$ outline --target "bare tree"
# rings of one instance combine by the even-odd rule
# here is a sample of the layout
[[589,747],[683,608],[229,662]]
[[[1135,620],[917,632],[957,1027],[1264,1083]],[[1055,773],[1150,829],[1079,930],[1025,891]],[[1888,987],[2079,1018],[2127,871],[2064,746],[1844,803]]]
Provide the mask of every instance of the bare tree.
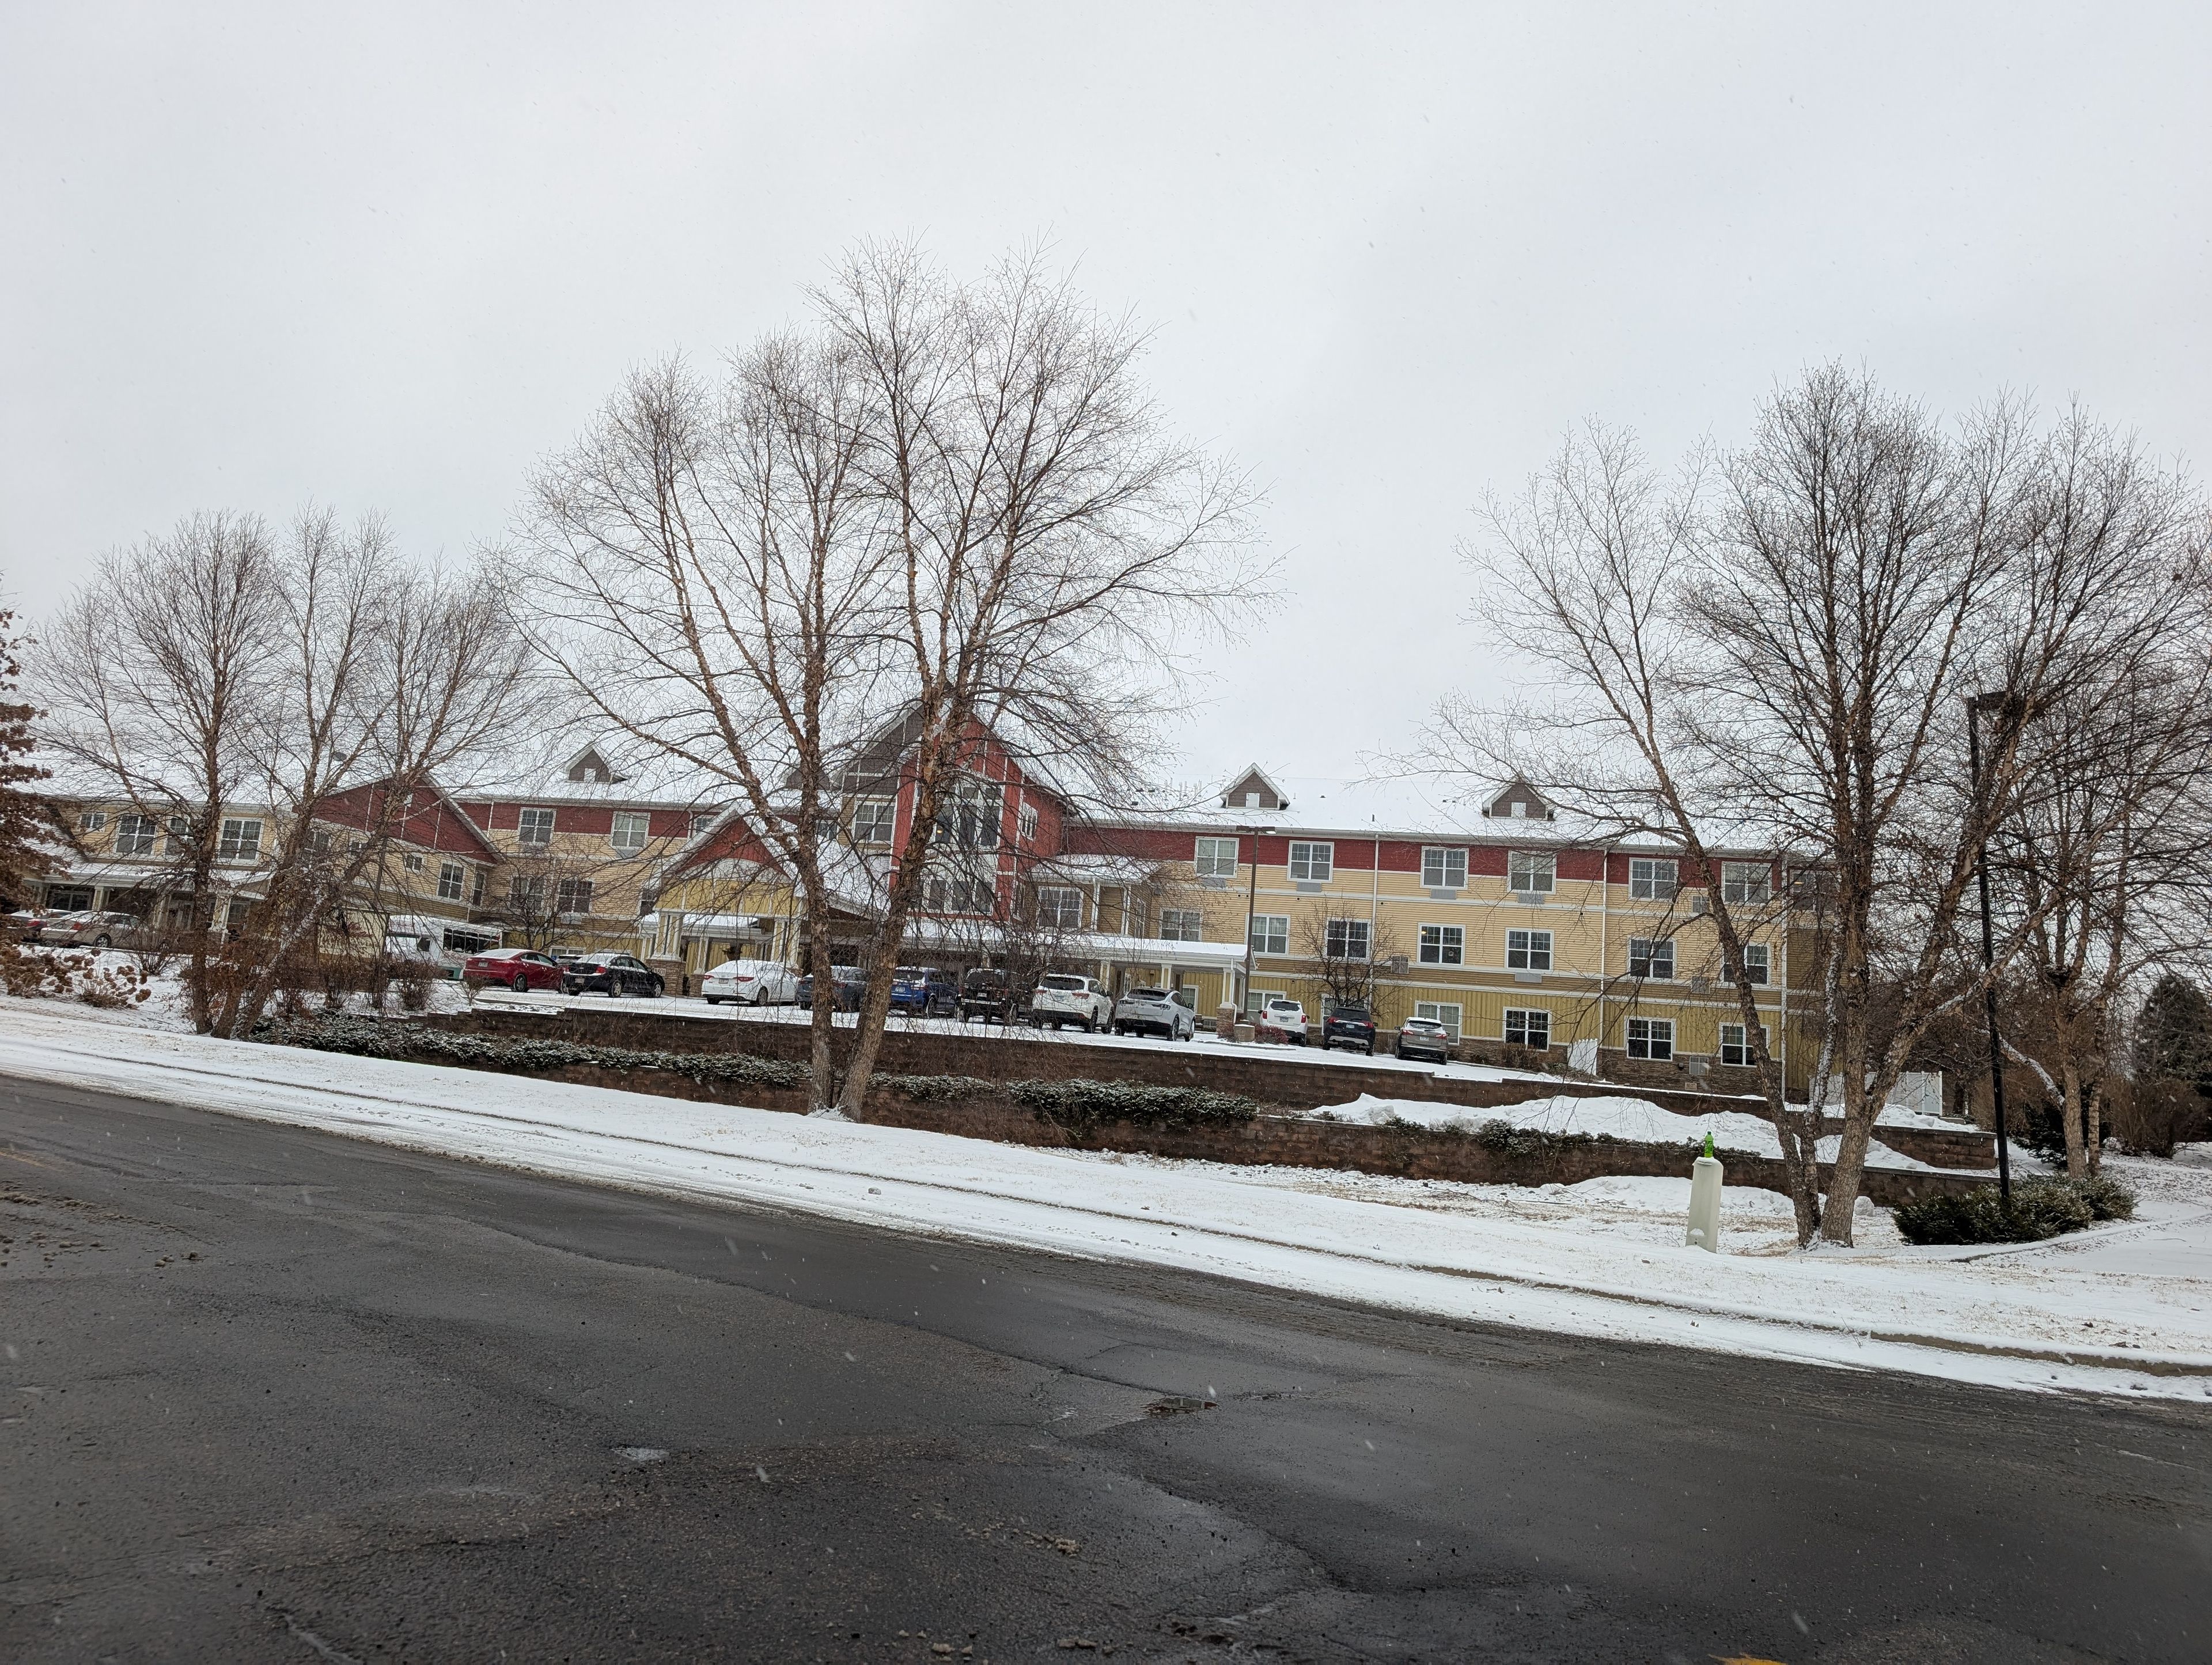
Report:
[[1314,964],[1314,975],[1328,999],[1335,1005],[1356,1005],[1372,1010],[1378,982],[1389,960],[1402,951],[1394,937],[1378,922],[1364,918],[1329,917],[1325,908],[1316,908],[1301,915],[1297,929],[1297,951]]
[[[2177,574],[2196,584],[2197,511],[2179,483],[2147,465],[2135,447],[2075,414],[2040,428],[2018,404],[1993,405],[1948,434],[1919,409],[1832,366],[1772,396],[1748,447],[1717,460],[1698,455],[1668,488],[1623,435],[1596,428],[1574,439],[1517,504],[1492,506],[1488,623],[1550,674],[1552,697],[1499,714],[1448,705],[1431,738],[1438,750],[1511,769],[1611,835],[1656,835],[1682,848],[1687,883],[1708,886],[1709,917],[1784,1151],[1801,1235],[1846,1243],[1874,1121],[1930,1021],[1978,997],[1985,979],[1977,957],[1960,951],[1978,850],[2045,758],[2048,713],[2088,685],[2151,670],[2188,625],[2169,604]],[[1821,1054],[1809,1107],[1793,1109],[1776,1053],[1765,1039],[1742,947],[1766,921],[1728,896],[1723,866],[1729,846],[1779,850],[1820,904]],[[1819,1194],[1815,1149],[1826,1081],[1840,1080],[1844,1127],[1825,1200]],[[1998,695],[1980,777],[1966,769],[1966,698]],[[2048,915],[2051,898],[2014,907],[1996,946],[2000,971]],[[2112,805],[2085,835],[2101,844],[2126,823]]]
[[[954,283],[908,248],[866,248],[814,296],[813,327],[739,355],[719,391],[673,364],[633,378],[584,441],[544,471],[520,540],[517,583],[537,640],[606,722],[738,787],[753,831],[800,890],[817,991],[827,990],[834,905],[862,892],[876,915],[867,999],[841,1084],[826,1001],[815,1012],[811,1097],[817,1111],[859,1115],[888,1012],[890,976],[950,808],[977,772],[987,732],[1030,761],[1048,757],[1094,784],[1130,780],[1179,653],[1250,588],[1237,554],[1243,485],[1197,451],[1170,440],[1135,380],[1141,336],[1096,313],[1030,262],[1006,262],[978,284]],[[891,861],[860,858],[841,837],[838,808],[847,775],[887,733],[898,740],[893,778],[912,786],[915,805]]]
[[212,1026],[209,977],[222,811],[256,776],[254,751],[274,665],[277,556],[265,526],[255,517],[212,513],[182,521],[172,533],[108,556],[44,635],[33,663],[36,685],[52,710],[45,736],[50,749],[100,790],[112,793],[163,833],[161,888],[185,908],[191,1016],[203,1033]]

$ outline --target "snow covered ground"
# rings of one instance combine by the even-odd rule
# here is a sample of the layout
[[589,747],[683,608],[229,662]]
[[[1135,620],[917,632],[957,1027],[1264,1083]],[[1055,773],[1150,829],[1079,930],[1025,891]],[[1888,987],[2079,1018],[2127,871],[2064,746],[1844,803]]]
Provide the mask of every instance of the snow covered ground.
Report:
[[2041,1245],[2003,1249],[1917,1249],[1900,1244],[1881,1210],[1863,1212],[1858,1249],[1796,1254],[1778,1200],[1765,1191],[1731,1191],[1718,1256],[1680,1247],[1687,1181],[1612,1179],[1539,1189],[1039,1150],[415,1065],[207,1040],[53,1002],[0,1000],[0,1073],[188,1105],[602,1183],[842,1218],[891,1228],[1200,1271],[1282,1289],[1465,1320],[1856,1368],[1896,1370],[2021,1389],[2067,1389],[2212,1401],[2212,1170],[2179,1164],[2115,1161],[2144,1196],[2142,1220]]

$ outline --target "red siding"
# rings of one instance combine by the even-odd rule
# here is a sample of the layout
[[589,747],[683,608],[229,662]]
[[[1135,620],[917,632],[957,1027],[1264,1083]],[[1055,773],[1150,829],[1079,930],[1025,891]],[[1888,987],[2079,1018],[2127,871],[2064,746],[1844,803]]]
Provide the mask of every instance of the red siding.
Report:
[[1604,858],[1601,852],[1592,850],[1562,850],[1558,854],[1557,873],[1561,879],[1595,880],[1600,878],[1603,874]]
[[593,805],[562,806],[556,809],[556,832],[587,836],[611,836],[613,810],[610,807]]
[[689,837],[692,817],[690,811],[671,810],[656,810],[650,812],[649,834],[653,839],[682,839]]

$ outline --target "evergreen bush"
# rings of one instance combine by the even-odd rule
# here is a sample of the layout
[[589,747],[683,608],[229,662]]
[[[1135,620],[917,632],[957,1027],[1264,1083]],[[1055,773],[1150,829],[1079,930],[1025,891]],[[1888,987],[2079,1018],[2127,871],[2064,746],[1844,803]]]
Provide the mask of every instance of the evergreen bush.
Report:
[[1899,1229],[1909,1242],[1923,1246],[2036,1242],[2085,1228],[2098,1220],[2132,1218],[2135,1197],[2124,1184],[2110,1176],[2098,1175],[2081,1182],[2058,1178],[2028,1180],[2012,1188],[2012,1208],[2007,1212],[1996,1187],[1983,1187],[1962,1194],[1942,1194],[1900,1205],[1893,1212]]

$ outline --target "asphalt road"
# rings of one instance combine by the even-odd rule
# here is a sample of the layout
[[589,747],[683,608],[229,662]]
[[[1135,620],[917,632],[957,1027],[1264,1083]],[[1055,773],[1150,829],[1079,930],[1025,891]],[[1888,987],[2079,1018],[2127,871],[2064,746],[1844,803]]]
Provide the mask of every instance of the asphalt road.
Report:
[[135,1101],[0,1081],[0,1654],[9,1660],[1161,1659],[1779,1660],[1791,1665],[2212,1659],[2211,1424],[2201,1410],[2034,1397],[1414,1320],[1170,1273],[1090,1264],[588,1188]]

